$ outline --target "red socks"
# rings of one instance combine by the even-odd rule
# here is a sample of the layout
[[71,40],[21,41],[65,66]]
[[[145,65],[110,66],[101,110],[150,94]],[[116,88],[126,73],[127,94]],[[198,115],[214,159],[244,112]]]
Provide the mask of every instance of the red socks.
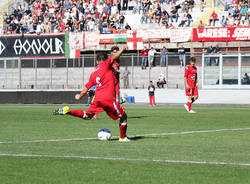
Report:
[[186,105],[189,107],[189,112],[191,109],[192,101],[190,100],[189,99]]
[[127,126],[127,122],[120,122],[120,138],[122,138],[122,139],[126,137]]
[[86,115],[84,111],[80,110],[70,110],[70,112],[68,114],[82,118],[84,118]]

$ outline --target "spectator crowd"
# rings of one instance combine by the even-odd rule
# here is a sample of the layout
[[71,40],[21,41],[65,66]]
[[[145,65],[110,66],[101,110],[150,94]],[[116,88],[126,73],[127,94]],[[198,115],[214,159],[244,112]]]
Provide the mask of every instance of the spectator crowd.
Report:
[[[180,27],[188,27],[192,25],[193,19],[193,14],[198,12],[193,12],[193,9],[198,1],[200,7],[198,11],[203,12],[207,2],[204,0],[136,0],[127,1],[129,0],[71,0],[36,0],[31,2],[31,4],[26,9],[20,6],[15,8],[13,12],[9,14],[5,13],[3,17],[3,34],[17,34],[34,33],[38,34],[47,33],[56,33],[68,31],[74,32],[89,31],[99,31],[102,33],[109,33],[119,31],[132,29],[126,20],[125,15],[127,14],[127,10],[132,10],[134,16],[140,16],[140,24],[157,24],[161,27],[171,28]],[[250,26],[250,4],[249,0],[225,0],[226,5],[223,13],[218,15],[215,11],[212,13],[207,26],[229,26]],[[204,27],[206,25],[201,21],[198,27]],[[132,2],[134,3],[131,9],[128,4]]]

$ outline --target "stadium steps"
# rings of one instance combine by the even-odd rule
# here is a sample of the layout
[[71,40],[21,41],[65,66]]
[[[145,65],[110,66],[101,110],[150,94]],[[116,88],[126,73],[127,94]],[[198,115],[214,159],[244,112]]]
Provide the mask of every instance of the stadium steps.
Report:
[[15,2],[15,0],[6,0],[8,1],[1,0],[0,3],[0,8],[1,6],[0,11],[0,28],[2,28],[3,24],[3,16],[5,12],[8,12],[8,9],[11,4]]
[[196,20],[198,21],[195,21],[193,27],[198,27],[198,25],[200,21],[201,19],[205,25],[209,25],[209,20],[212,13],[214,11],[219,14],[219,13],[223,11],[223,8],[221,7],[213,7],[213,3],[212,1],[214,0],[206,0],[206,6],[205,11],[202,16],[198,17],[200,18]]

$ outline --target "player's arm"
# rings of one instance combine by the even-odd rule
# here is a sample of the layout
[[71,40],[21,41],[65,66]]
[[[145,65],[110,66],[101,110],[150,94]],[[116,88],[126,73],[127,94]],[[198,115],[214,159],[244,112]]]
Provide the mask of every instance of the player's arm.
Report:
[[185,75],[184,77],[185,87],[189,90],[190,89],[187,81],[187,77]]
[[185,70],[184,79],[185,87],[189,90],[190,89],[187,81],[188,73],[189,73],[188,66]]
[[120,57],[123,52],[123,51],[127,49],[127,46],[123,46],[123,48],[116,53],[111,59],[111,63],[112,63],[117,59]]
[[82,98],[88,93],[89,90],[86,86],[81,92],[80,94],[76,94],[75,97],[76,100],[80,100]]
[[115,64],[112,66],[114,70],[118,73],[120,73],[120,72],[117,66]]

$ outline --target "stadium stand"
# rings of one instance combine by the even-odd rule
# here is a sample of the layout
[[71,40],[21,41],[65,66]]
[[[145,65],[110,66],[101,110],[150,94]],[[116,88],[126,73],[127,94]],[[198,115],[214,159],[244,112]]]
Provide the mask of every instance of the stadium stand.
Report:
[[[37,0],[31,3],[28,8],[24,8],[18,5],[11,13],[4,13],[2,17],[3,33],[6,34],[33,33],[41,34],[44,33],[53,33],[69,31],[75,32],[84,31],[91,31],[98,30],[106,33],[131,27],[133,29],[150,29],[166,27],[187,27],[192,26],[197,27],[200,21],[204,22],[207,27],[209,24],[213,10],[218,14],[218,20],[213,26],[217,27],[226,26],[249,26],[249,21],[250,11],[248,2],[245,0],[234,1],[230,4],[226,4],[223,8],[216,7],[212,8],[213,0],[168,0],[164,1],[138,0],[133,0],[128,2],[128,7],[122,3],[116,0],[112,1],[81,1],[65,0],[66,1],[57,0],[53,1]],[[5,8],[0,12],[7,12]],[[130,26],[125,26],[127,24]]]

